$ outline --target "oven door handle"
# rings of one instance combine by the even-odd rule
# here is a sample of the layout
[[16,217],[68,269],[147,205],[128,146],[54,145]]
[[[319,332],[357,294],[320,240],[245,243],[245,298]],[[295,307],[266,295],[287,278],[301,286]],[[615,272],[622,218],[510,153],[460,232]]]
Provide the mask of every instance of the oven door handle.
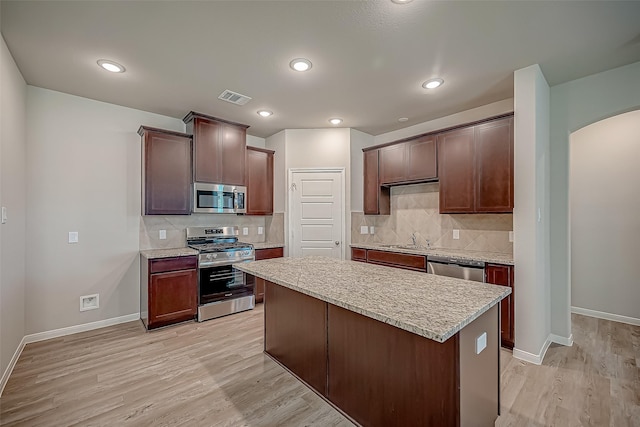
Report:
[[234,260],[224,259],[222,260],[214,260],[210,261],[200,262],[199,263],[198,267],[201,268],[216,267],[220,266],[231,265],[240,263],[253,261],[255,259],[248,259]]

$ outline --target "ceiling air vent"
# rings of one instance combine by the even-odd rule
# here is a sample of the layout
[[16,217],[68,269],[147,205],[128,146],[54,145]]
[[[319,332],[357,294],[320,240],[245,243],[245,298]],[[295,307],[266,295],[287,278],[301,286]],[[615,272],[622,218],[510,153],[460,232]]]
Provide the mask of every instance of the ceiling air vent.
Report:
[[225,101],[238,105],[244,105],[253,98],[234,92],[229,90],[225,90],[222,94],[220,94],[218,98]]

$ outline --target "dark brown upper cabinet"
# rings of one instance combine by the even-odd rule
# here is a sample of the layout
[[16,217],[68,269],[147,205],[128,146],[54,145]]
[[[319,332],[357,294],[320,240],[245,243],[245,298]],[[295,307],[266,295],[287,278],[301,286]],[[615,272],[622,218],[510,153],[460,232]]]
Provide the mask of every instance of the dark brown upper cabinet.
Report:
[[513,209],[513,196],[514,192],[513,179],[514,172],[513,161],[513,117],[507,117],[443,133],[438,136],[438,172],[440,183],[440,213],[511,213]]
[[475,132],[476,166],[476,201],[475,208],[476,212],[512,212],[514,204],[514,164],[513,117],[490,122],[476,126]]
[[363,151],[364,167],[364,183],[363,206],[363,210],[365,214],[374,215],[390,215],[390,191],[388,187],[381,187],[378,174],[379,170],[379,149]]
[[274,194],[273,189],[274,171],[274,151],[254,147],[246,146],[246,174],[247,196],[246,215],[269,215],[273,214],[273,198]]
[[474,211],[475,203],[475,192],[474,131],[473,127],[447,132],[438,136],[438,160],[440,188],[439,197],[439,207],[440,213],[466,213]]
[[190,112],[183,120],[187,126],[187,133],[193,134],[193,146],[194,166],[193,181],[198,182],[232,185],[245,185],[246,139],[246,130],[249,126],[231,122],[194,112]]
[[397,143],[380,148],[379,171],[379,177],[381,185],[387,185],[428,181],[437,179],[437,170],[436,139],[434,135],[427,135],[415,139]]
[[171,131],[141,126],[138,131],[142,138],[142,209],[144,215],[190,215],[192,205],[191,196],[192,158],[192,141],[190,135]]

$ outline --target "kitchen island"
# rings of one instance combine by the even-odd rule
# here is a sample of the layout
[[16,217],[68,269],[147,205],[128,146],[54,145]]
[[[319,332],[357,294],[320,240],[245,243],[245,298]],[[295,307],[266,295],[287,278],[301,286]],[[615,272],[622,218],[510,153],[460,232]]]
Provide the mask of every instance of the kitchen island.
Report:
[[366,426],[419,425],[456,426],[493,425],[499,409],[499,301],[511,292],[509,288],[354,262],[321,257],[271,259],[241,264],[237,268],[265,280],[265,352],[358,424]]

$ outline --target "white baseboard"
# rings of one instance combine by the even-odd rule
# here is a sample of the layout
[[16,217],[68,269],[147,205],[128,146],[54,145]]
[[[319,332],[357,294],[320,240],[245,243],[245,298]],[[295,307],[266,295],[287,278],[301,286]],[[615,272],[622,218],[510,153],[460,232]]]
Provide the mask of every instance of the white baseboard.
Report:
[[26,344],[37,342],[59,337],[92,330],[137,320],[141,317],[139,313],[132,314],[118,317],[69,327],[27,335],[23,337],[10,362],[2,376],[0,384],[0,397],[12,372]]
[[139,313],[134,313],[132,314],[103,320],[59,329],[32,334],[25,336],[25,343],[32,343],[54,338],[97,329],[137,320],[141,317]]
[[0,396],[1,396],[12,372],[26,344],[25,337],[23,337],[12,357],[7,367],[3,373],[2,377],[0,381]]
[[640,319],[638,318],[631,317],[599,311],[577,307],[571,306],[571,312],[577,314],[598,318],[606,320],[614,321],[628,324],[638,326],[640,326]]
[[550,341],[561,345],[568,346],[572,346],[573,344],[573,334],[569,334],[571,335],[569,337],[565,337],[554,334],[550,334],[549,337]]
[[551,343],[550,335],[545,341],[539,353],[537,354],[532,353],[521,350],[514,347],[513,352],[513,356],[518,359],[537,365],[541,365],[547,350]]

